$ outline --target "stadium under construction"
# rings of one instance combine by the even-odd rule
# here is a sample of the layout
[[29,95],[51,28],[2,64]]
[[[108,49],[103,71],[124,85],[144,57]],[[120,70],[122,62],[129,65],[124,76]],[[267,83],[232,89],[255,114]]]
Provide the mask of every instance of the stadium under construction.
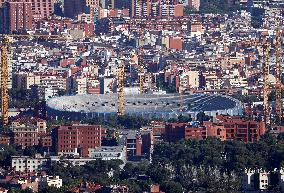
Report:
[[[195,117],[199,112],[203,112],[208,115],[214,117],[218,114],[240,115],[242,112],[242,107],[241,102],[231,97],[222,95],[197,94],[181,96],[177,94],[127,94],[125,97],[125,114],[132,115],[141,116],[145,118],[162,118],[164,119],[175,118],[181,115],[191,115],[191,117]],[[48,116],[58,119],[68,119],[72,120],[89,119],[96,117],[100,117],[106,120],[111,116],[116,115],[117,111],[117,94],[94,94],[92,95],[81,95],[65,96],[52,98],[47,101],[47,110]]]

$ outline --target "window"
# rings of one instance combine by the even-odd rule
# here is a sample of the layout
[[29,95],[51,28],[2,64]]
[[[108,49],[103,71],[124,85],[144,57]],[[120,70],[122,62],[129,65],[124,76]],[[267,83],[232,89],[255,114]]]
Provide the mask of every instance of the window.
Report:
[[217,130],[217,135],[220,135],[221,133],[221,129],[219,127]]

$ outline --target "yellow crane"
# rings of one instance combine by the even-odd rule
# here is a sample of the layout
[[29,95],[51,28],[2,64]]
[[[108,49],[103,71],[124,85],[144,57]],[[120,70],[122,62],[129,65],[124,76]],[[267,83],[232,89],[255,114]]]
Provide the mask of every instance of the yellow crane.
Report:
[[264,83],[263,88],[263,104],[264,120],[266,127],[270,125],[270,112],[271,114],[269,102],[270,86],[269,78],[270,68],[270,57],[271,41],[270,43],[267,37],[261,37],[261,39],[252,41],[250,45],[252,45],[256,47],[257,50],[259,45],[260,46],[262,47],[262,60],[263,80]]
[[8,96],[8,50],[9,40],[7,36],[4,36],[2,41],[1,50],[1,108],[2,124],[5,126],[9,125],[8,124],[8,99],[9,101]]
[[263,71],[264,83],[263,96],[264,114],[264,120],[266,125],[270,125],[270,114],[269,97],[270,90],[269,89],[269,69],[270,71],[269,64],[269,58],[270,46],[269,42],[265,41],[263,45]]
[[124,105],[125,106],[124,89],[125,73],[125,65],[123,60],[119,65],[118,63],[118,70],[117,85],[118,105],[117,115],[120,116],[124,115],[125,111]]
[[139,80],[140,94],[143,94],[144,85],[145,77],[145,73],[144,64],[143,55],[140,55],[141,52],[138,52],[138,57],[139,73]]
[[275,50],[276,56],[276,91],[276,101],[275,105],[276,115],[276,124],[281,124],[282,120],[282,108],[283,104],[282,97],[282,48],[281,35],[281,31],[277,29],[276,34]]

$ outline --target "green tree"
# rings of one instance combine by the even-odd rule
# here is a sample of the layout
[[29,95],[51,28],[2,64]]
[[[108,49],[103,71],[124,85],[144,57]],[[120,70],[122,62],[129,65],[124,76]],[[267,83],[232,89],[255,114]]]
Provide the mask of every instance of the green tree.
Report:
[[178,182],[172,181],[165,181],[161,183],[161,190],[166,192],[167,193],[183,193],[183,189],[182,185]]
[[184,9],[184,15],[188,15],[198,13],[198,11],[194,8],[189,6],[185,6]]
[[165,167],[161,166],[151,165],[148,170],[148,174],[154,182],[159,183],[159,184],[165,181],[169,180],[169,175],[170,173]]

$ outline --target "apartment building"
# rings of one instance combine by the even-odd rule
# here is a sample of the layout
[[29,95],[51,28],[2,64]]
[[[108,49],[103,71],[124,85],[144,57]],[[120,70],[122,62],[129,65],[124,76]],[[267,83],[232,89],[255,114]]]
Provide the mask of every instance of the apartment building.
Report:
[[137,156],[141,156],[142,154],[142,140],[141,135],[131,132],[129,132],[126,137],[126,143],[127,157],[129,158]]
[[122,162],[126,163],[126,157],[127,159],[126,153],[127,155],[126,146],[100,146],[102,147],[90,148],[88,150],[88,157],[93,158],[105,160],[114,160],[118,159],[124,161]]
[[223,116],[217,116],[217,120],[218,118],[220,120],[216,123],[208,122],[204,122],[204,125],[207,129],[207,135],[210,136],[214,136],[219,138],[222,140],[236,140],[246,142],[246,143],[251,142],[255,142],[259,140],[261,136],[265,133],[265,126],[264,122],[260,122],[248,120],[243,119],[239,117]]
[[11,165],[14,171],[22,172],[26,171],[31,172],[35,172],[43,170],[48,168],[48,158],[43,158],[43,157],[39,155],[35,155],[35,157],[23,156],[12,156],[12,163]]
[[13,74],[13,88],[20,89],[31,89],[31,86],[36,85],[40,85],[40,76],[38,75],[33,74],[35,73],[18,72]]
[[32,29],[33,22],[32,11],[32,4],[31,2],[19,1],[8,1],[10,2],[5,2],[2,6],[0,10],[0,16],[1,14],[0,21],[0,32],[3,33],[7,34],[21,30],[28,30]]
[[23,119],[19,119],[12,122],[12,132],[13,136],[12,139],[14,144],[20,145],[23,149],[31,146],[38,145],[42,135],[46,133],[46,120],[36,119],[27,120]]
[[74,124],[72,125],[63,125],[56,128],[53,132],[53,136],[56,148],[57,148],[57,153],[60,155],[68,154],[69,155],[79,155],[85,157],[87,157],[89,152],[88,151],[89,148],[95,148],[101,146],[102,136],[105,130],[99,125],[78,124]]
[[188,123],[166,123],[165,128],[165,139],[168,141],[177,141],[181,139],[184,139],[185,137],[185,128],[191,125]]
[[61,188],[63,184],[62,179],[58,176],[44,176],[40,178],[39,185],[41,187],[50,187]]
[[188,5],[192,8],[193,8],[197,10],[199,10],[200,6],[200,0],[188,0]]
[[133,0],[131,1],[130,12],[132,17],[146,17],[153,16],[151,17],[161,16],[165,17],[168,16],[179,17],[183,16],[183,8],[184,8],[183,4],[180,4],[176,1],[171,1],[157,0],[153,1],[149,0]]
[[22,146],[23,150],[26,147],[34,146],[39,144],[39,136],[38,127],[34,125],[23,124],[21,125],[14,126],[12,127],[13,139],[14,143],[18,145]]
[[189,139],[194,139],[199,140],[206,139],[207,137],[207,128],[202,126],[198,127],[186,127],[184,131],[184,138],[188,140]]
[[191,125],[190,123],[166,123],[165,128],[165,135],[164,139],[168,141],[177,141],[183,139],[195,139],[200,140],[205,139],[208,137],[215,137],[219,138],[223,141],[228,140],[235,140],[242,141],[246,143],[253,142],[257,142],[260,138],[265,132],[265,127],[264,122],[259,122],[250,120],[246,120],[240,117],[236,116],[225,116],[217,116],[217,122],[205,121],[202,126]]
[[37,21],[41,19],[47,18],[49,17],[53,14],[54,10],[54,5],[55,1],[53,0],[31,0],[32,4],[32,11],[34,20]]
[[44,74],[40,75],[40,86],[46,88],[51,88],[57,90],[66,90],[66,78],[60,75],[47,75]]
[[197,71],[188,71],[183,73],[178,77],[180,78],[179,87],[179,92],[181,93],[187,90],[194,89],[196,89],[200,87],[200,76],[201,76],[199,72]]

